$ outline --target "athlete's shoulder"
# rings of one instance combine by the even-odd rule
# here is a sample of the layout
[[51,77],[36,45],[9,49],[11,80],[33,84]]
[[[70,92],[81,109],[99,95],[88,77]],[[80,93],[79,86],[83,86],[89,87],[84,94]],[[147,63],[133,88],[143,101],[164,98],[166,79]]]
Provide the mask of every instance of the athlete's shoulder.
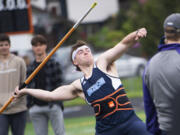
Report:
[[82,90],[81,82],[80,79],[78,79],[74,81],[70,84],[74,87],[75,87],[76,90]]

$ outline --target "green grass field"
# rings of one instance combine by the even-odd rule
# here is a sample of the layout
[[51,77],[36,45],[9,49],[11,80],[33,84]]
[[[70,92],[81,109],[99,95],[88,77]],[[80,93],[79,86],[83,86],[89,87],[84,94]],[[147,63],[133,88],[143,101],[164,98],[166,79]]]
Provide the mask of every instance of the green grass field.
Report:
[[[89,116],[89,117],[70,118],[66,118],[64,122],[65,122],[65,125],[66,135],[94,135],[95,131],[95,118],[93,116]],[[25,131],[25,135],[35,135],[34,130],[32,124],[33,123],[27,123],[26,129]],[[145,121],[145,116],[143,111],[139,112],[136,112],[137,115],[144,121]],[[50,125],[49,126],[49,135],[53,135],[54,134],[52,129]]]

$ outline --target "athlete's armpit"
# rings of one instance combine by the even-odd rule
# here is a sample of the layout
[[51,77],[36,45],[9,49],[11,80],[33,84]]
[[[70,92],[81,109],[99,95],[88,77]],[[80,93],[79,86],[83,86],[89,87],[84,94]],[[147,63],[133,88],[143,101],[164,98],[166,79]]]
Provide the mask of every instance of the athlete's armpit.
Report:
[[82,88],[80,81],[80,79],[76,80],[71,84],[75,89],[72,91],[72,94],[82,98],[85,99],[85,98]]

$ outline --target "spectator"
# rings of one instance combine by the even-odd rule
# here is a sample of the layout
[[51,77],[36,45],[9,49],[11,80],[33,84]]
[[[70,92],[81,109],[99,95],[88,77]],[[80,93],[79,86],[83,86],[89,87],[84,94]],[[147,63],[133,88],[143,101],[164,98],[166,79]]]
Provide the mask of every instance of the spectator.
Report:
[[143,85],[144,97],[145,109],[147,120],[146,118],[147,129],[152,133],[155,135],[167,135],[169,131],[170,131],[172,127],[173,109],[173,101],[175,97],[175,95],[179,92],[180,88],[179,77],[180,79],[180,13],[174,13],[167,17],[164,22],[164,35],[165,33],[164,41],[161,41],[161,43],[158,47],[158,53],[154,55],[150,61],[149,62],[145,70],[143,78]]
[[179,108],[180,104],[180,97],[179,99],[180,95],[180,90],[175,97],[173,103],[173,114],[172,127],[171,131],[167,134],[170,135],[180,135],[180,127],[179,129],[180,121],[180,106]]
[[[64,129],[63,110],[63,105],[61,101],[51,102],[49,102],[43,101],[28,95],[28,103],[27,105],[29,109],[29,114],[33,124],[35,131],[36,135],[48,135],[48,121],[50,120],[55,135],[64,135],[65,133]],[[51,91],[60,85],[62,81],[61,76],[61,71],[59,63],[55,62],[55,60],[51,59],[46,63],[46,64],[33,79],[28,86],[29,88],[40,89],[46,89],[47,91]],[[35,59],[28,67],[28,76],[35,70],[40,63],[44,60],[47,55],[46,51],[47,47],[47,42],[45,37],[41,35],[37,35],[33,37],[31,41],[33,53],[34,53]]]
[[[26,75],[26,67],[25,63],[23,59],[11,53],[10,52],[10,46],[11,48],[9,36],[5,34],[0,34],[0,107],[2,107],[5,102],[11,97],[14,91],[13,89],[18,85],[19,85],[25,81]],[[25,126],[26,122],[26,112],[27,108],[26,105],[26,97],[23,97],[23,98],[13,101],[11,105],[9,105],[5,111],[0,115],[0,135],[8,135],[9,127],[11,127],[12,134],[15,135],[24,135]]]
[[26,55],[24,56],[23,57],[23,58],[25,62],[26,66],[29,66],[30,62],[30,58]]

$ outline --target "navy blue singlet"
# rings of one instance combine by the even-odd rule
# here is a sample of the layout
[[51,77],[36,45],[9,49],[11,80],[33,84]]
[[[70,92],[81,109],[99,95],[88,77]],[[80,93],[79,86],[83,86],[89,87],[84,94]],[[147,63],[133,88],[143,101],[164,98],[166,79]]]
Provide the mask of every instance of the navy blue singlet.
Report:
[[[117,102],[121,103],[121,101],[125,99],[127,102],[128,100],[128,99],[124,90],[120,79],[116,77],[111,77],[113,76],[108,75],[95,66],[94,66],[93,70],[92,75],[90,78],[86,79],[85,77],[81,78],[81,84],[83,89],[84,95],[85,93],[86,100],[88,103],[88,104],[92,105],[93,102],[103,99],[109,95],[110,95],[120,89],[120,91],[123,96],[120,98],[118,98],[119,101]],[[118,124],[124,123],[126,121],[134,114],[133,108],[129,110],[120,110],[116,111],[104,118],[100,119],[97,119],[96,117],[96,132],[100,133],[112,128]],[[131,106],[130,102],[129,103]],[[101,111],[103,111],[102,109]],[[105,108],[106,110],[106,107]]]

